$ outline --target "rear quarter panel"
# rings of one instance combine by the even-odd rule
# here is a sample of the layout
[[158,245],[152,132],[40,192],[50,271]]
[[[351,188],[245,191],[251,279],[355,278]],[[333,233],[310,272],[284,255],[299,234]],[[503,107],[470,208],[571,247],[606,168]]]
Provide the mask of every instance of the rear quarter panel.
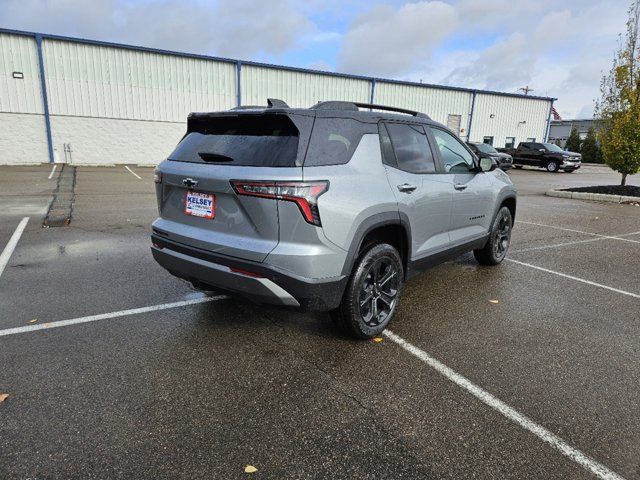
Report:
[[320,180],[330,180],[330,189],[318,199],[318,205],[324,233],[330,241],[345,251],[349,250],[359,226],[369,217],[382,213],[392,212],[399,217],[397,203],[385,172],[382,160],[378,134],[364,134],[350,161],[345,165],[310,167],[303,167],[303,176],[305,181]]

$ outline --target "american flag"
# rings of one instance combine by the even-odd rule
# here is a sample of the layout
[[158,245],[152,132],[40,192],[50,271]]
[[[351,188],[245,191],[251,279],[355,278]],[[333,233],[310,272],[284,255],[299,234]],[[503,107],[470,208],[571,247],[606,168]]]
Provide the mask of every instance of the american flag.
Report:
[[552,110],[553,119],[556,120],[562,120],[561,116],[560,115],[557,111],[555,107],[553,105],[551,112]]

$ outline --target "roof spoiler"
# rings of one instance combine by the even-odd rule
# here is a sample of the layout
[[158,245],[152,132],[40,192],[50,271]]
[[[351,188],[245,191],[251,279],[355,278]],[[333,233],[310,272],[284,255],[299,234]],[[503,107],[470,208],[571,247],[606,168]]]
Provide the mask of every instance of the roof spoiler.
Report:
[[366,103],[342,101],[326,101],[324,102],[320,102],[310,108],[312,109],[321,110],[336,110],[357,111],[361,108],[367,108],[371,110],[377,110],[393,112],[406,114],[422,118],[430,119],[430,117],[424,113],[406,109],[381,105]]

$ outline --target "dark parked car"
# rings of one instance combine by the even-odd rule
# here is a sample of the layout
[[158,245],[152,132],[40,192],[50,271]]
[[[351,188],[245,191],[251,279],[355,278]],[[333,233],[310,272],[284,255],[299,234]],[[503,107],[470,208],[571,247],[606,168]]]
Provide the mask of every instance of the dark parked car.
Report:
[[513,159],[513,167],[520,168],[524,165],[546,168],[550,172],[557,172],[560,170],[570,173],[581,167],[581,154],[562,150],[559,146],[550,143],[528,142],[521,142],[516,149],[498,149],[502,152],[512,155]]
[[475,153],[478,158],[488,158],[495,162],[498,167],[504,171],[509,170],[512,166],[513,160],[512,156],[506,153],[499,152],[491,145],[483,143],[479,143],[467,142],[467,144],[471,150]]

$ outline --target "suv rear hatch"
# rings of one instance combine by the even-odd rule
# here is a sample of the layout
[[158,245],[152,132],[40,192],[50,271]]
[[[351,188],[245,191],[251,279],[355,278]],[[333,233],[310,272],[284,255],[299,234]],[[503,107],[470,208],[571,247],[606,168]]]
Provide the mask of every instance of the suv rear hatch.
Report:
[[153,232],[174,241],[232,257],[261,262],[276,247],[279,237],[278,202],[254,192],[250,195],[239,195],[233,185],[234,180],[257,181],[273,180],[284,181],[300,181],[302,177],[302,162],[313,120],[312,116],[285,112],[255,111],[233,111],[215,114],[193,114],[189,116],[187,133],[166,161],[162,162],[157,169],[156,186],[160,216],[153,224]]

